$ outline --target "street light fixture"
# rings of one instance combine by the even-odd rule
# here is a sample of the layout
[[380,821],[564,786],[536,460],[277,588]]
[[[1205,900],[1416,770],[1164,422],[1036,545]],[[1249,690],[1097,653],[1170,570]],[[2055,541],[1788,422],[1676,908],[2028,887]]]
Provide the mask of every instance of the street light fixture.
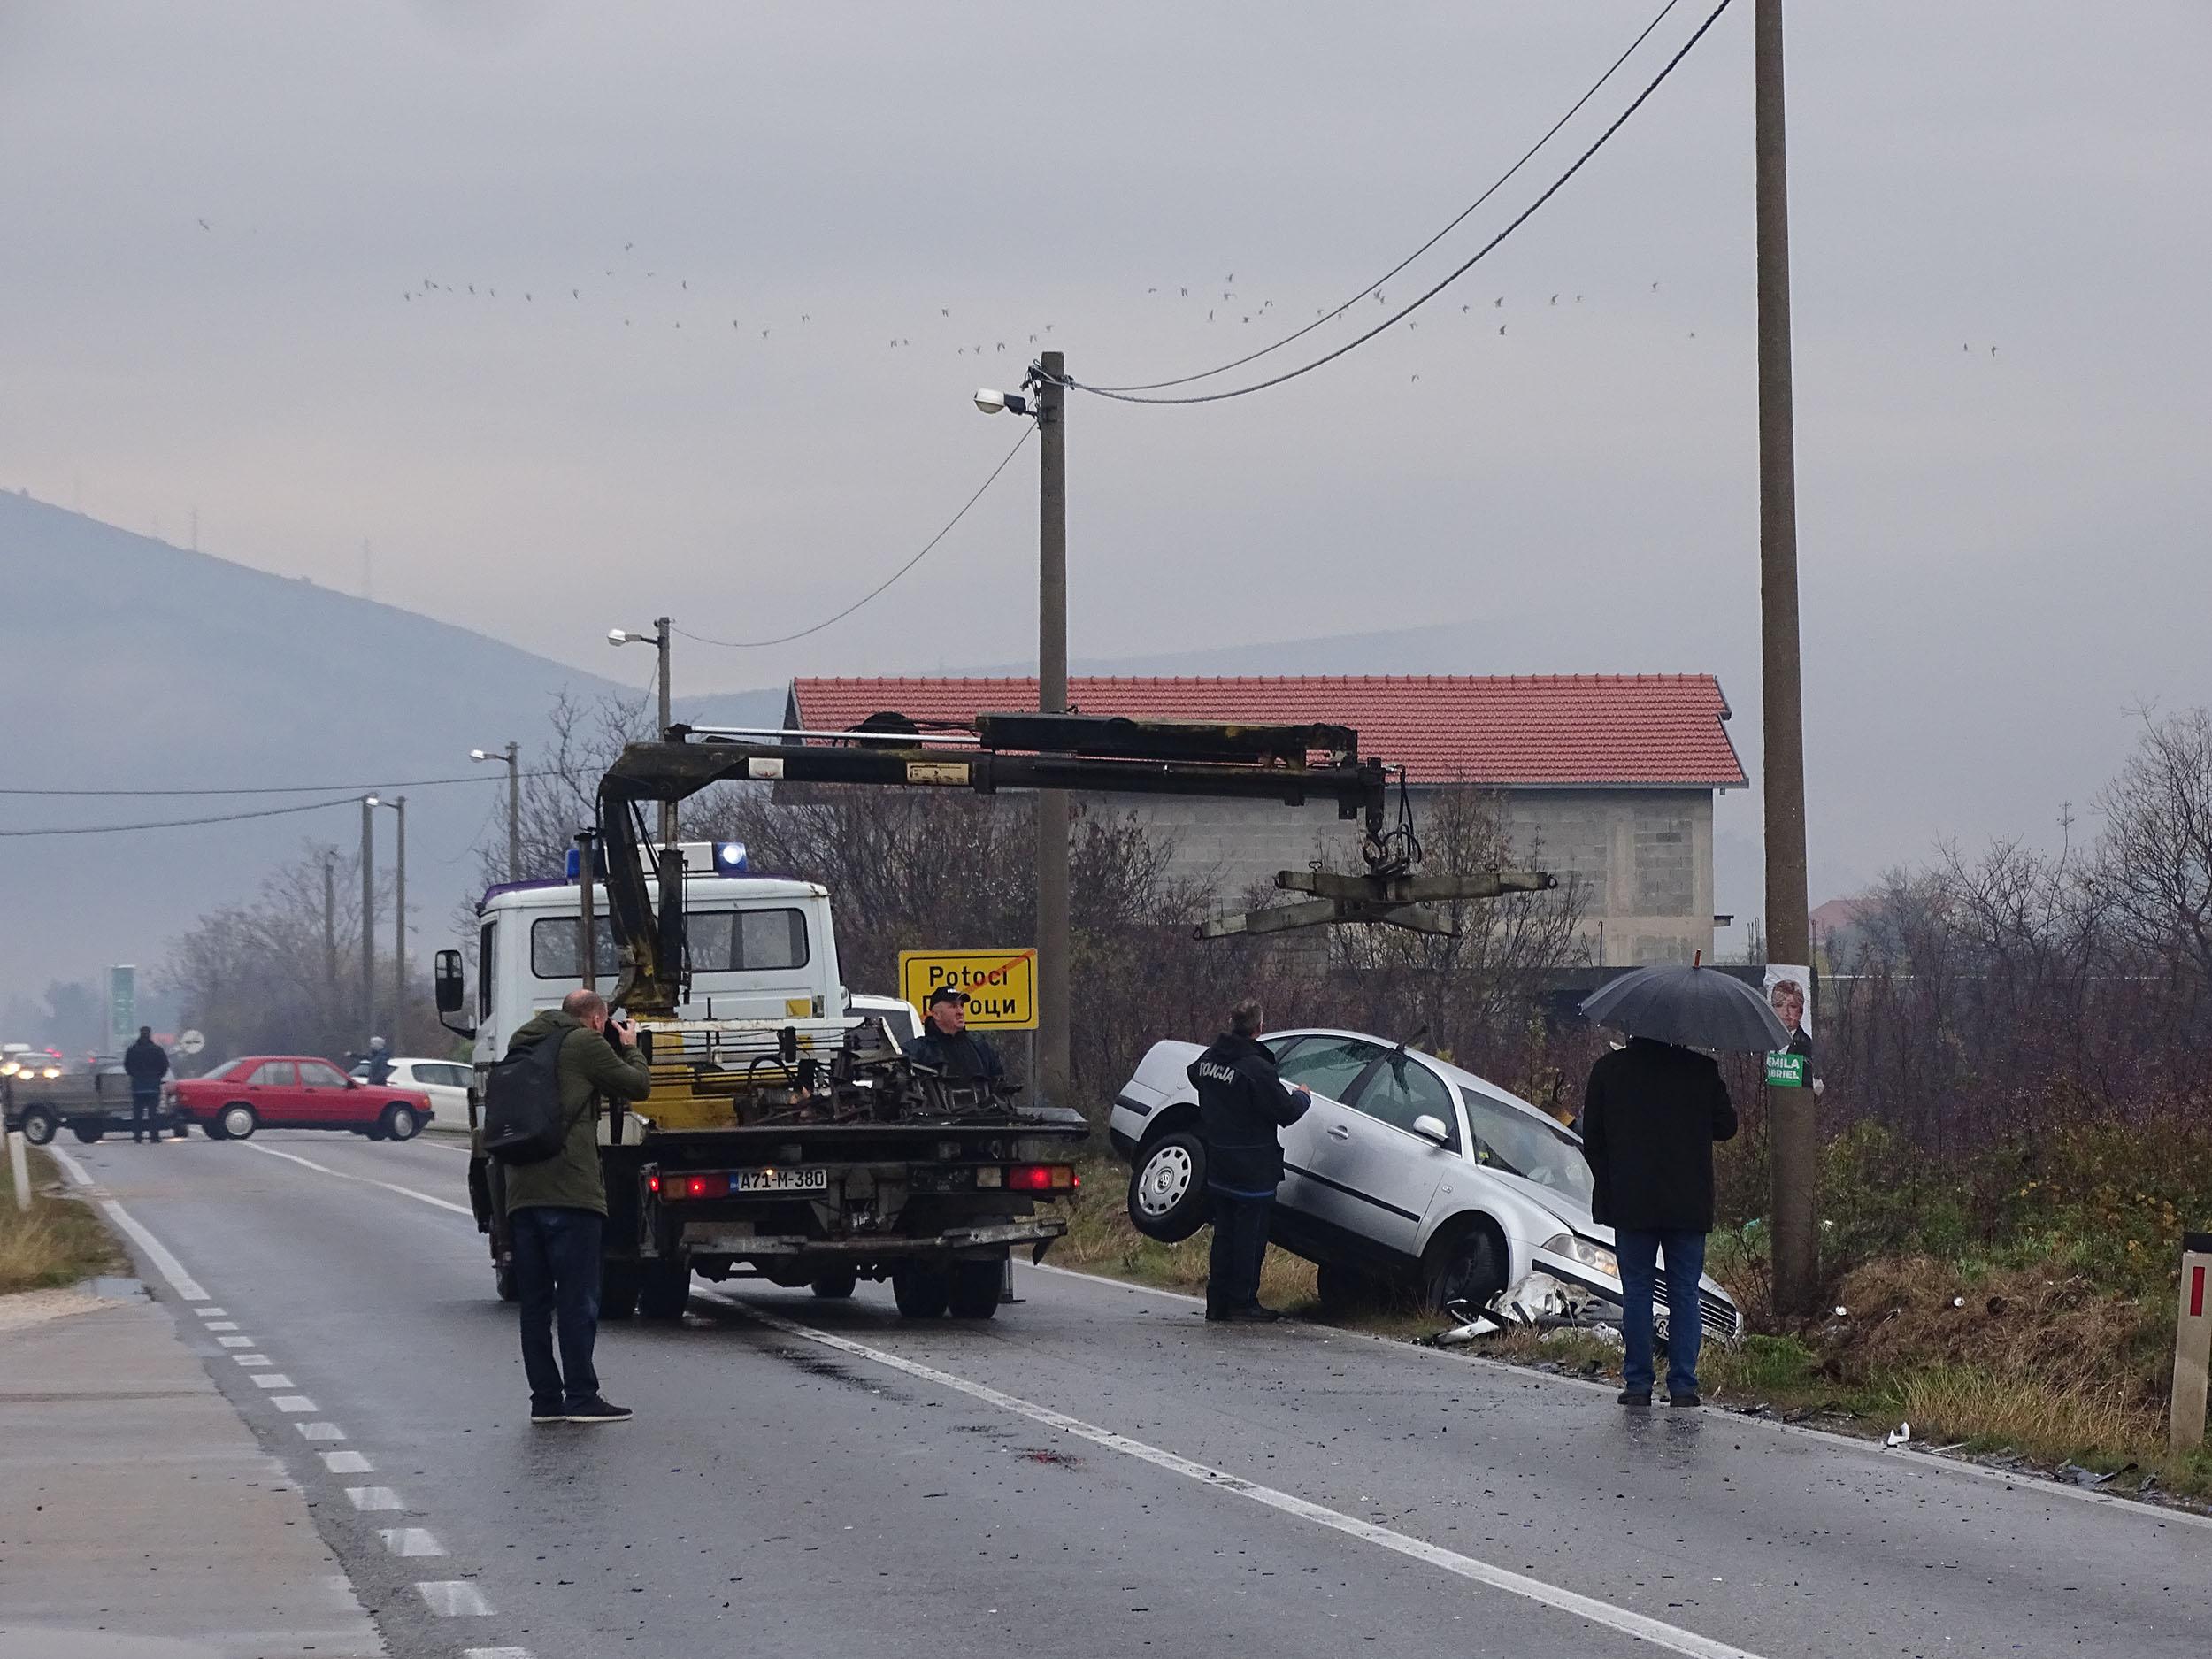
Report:
[[[627,643],[654,644],[657,649],[658,724],[656,736],[664,741],[672,721],[670,677],[671,619],[665,616],[657,618],[653,633],[618,628],[610,629],[606,636],[611,646],[619,647]],[[664,848],[676,845],[676,810],[674,802],[660,803],[659,841]]]
[[511,882],[522,880],[519,819],[518,743],[510,741],[500,752],[473,748],[470,752],[470,759],[479,763],[503,759],[508,770],[508,841],[507,879]]

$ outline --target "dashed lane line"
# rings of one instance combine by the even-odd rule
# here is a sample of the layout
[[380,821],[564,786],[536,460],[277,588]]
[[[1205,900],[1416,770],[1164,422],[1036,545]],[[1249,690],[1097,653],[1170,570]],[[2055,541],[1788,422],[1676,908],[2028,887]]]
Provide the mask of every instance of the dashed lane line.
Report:
[[1624,1633],[1691,1659],[1761,1659],[1749,1651],[1619,1606],[1505,1569],[1256,1483],[899,1355],[797,1323],[733,1295],[694,1286],[694,1294],[703,1294],[773,1329],[970,1396],[1022,1417],[1200,1484],[1396,1553],[1462,1578]]
[[76,1185],[90,1189],[95,1201],[143,1251],[180,1300],[194,1303],[205,1303],[212,1299],[166,1248],[94,1181],[88,1171],[73,1156],[57,1146],[46,1148]]
[[398,1510],[405,1507],[396,1491],[388,1486],[357,1486],[345,1488],[347,1497],[356,1510]]
[[256,1375],[250,1379],[257,1386],[266,1390],[290,1388],[296,1386],[287,1375],[273,1372],[264,1375]]
[[443,1617],[487,1617],[494,1615],[495,1609],[474,1583],[468,1580],[417,1582],[414,1587],[432,1614]]
[[277,1410],[289,1414],[312,1414],[318,1408],[311,1398],[302,1395],[273,1395],[271,1402]]
[[307,1168],[335,1178],[381,1188],[449,1211],[473,1218],[473,1212],[469,1207],[395,1183],[339,1171],[298,1155],[260,1145],[250,1141],[242,1143],[248,1149],[289,1161]]
[[373,1472],[373,1464],[363,1454],[347,1448],[319,1454],[327,1472],[337,1474]]
[[431,1557],[446,1555],[447,1551],[432,1532],[422,1527],[379,1528],[379,1535],[388,1553],[401,1557]]
[[317,1421],[295,1425],[302,1437],[311,1442],[344,1440],[347,1437],[335,1424],[326,1421]]

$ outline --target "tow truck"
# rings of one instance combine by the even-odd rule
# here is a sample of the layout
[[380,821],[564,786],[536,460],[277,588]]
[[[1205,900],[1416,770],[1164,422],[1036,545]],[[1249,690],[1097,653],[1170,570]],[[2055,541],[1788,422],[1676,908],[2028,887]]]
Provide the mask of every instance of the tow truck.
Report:
[[[568,879],[495,886],[480,904],[478,1025],[455,1025],[467,993],[460,952],[438,952],[434,981],[442,1018],[473,1040],[480,1076],[531,1015],[580,984],[636,1019],[653,1081],[647,1099],[602,1115],[600,1156],[610,1207],[603,1265],[603,1317],[679,1317],[693,1276],[750,1275],[831,1298],[850,1296],[861,1279],[889,1280],[902,1316],[990,1318],[1014,1249],[1039,1260],[1064,1232],[1087,1119],[1061,1102],[1022,1102],[1013,1088],[956,1082],[907,1058],[885,1018],[841,985],[828,892],[816,883],[752,877],[733,845],[654,845],[641,810],[726,781],[1260,799],[1335,801],[1341,818],[1365,820],[1366,876],[1284,872],[1280,883],[1317,895],[1308,903],[1225,918],[1202,930],[1211,936],[1337,919],[1448,928],[1425,902],[1551,885],[1549,876],[1515,872],[1421,878],[1401,775],[1399,829],[1386,829],[1391,774],[1345,726],[1148,722],[1061,715],[988,714],[951,729],[886,712],[841,733],[678,726],[625,750],[599,783],[595,826],[580,832]],[[499,1165],[472,1148],[469,1189],[503,1298],[515,1294]]]

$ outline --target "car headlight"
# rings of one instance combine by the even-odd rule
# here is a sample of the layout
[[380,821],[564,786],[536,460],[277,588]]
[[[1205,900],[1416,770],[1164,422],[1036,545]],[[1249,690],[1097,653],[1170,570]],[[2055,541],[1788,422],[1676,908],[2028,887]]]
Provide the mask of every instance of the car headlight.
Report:
[[1576,1235],[1563,1232],[1547,1241],[1542,1247],[1547,1252],[1571,1260],[1616,1279],[1620,1277],[1617,1256],[1613,1250]]
[[20,1071],[19,1064],[13,1061],[0,1062],[0,1076],[14,1076]]

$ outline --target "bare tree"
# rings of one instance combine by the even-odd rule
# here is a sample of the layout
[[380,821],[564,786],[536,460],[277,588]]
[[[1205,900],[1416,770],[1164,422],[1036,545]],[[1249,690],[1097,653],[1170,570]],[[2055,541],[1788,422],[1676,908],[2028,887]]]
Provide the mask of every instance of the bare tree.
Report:
[[2137,750],[2098,801],[2106,826],[2101,849],[2102,879],[2120,919],[2136,945],[2153,956],[2171,956],[2190,965],[2201,983],[2212,987],[2212,710],[2199,708],[2156,719],[2146,710]]

